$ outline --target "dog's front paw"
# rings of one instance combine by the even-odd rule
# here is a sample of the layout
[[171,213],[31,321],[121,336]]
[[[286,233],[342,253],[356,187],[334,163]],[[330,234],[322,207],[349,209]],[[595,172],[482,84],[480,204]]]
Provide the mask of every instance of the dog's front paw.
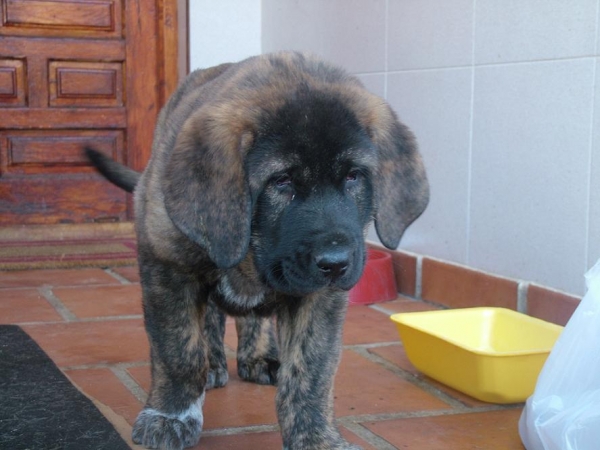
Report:
[[134,443],[138,444],[150,449],[173,450],[180,450],[184,448],[193,446],[199,442],[203,424],[203,417],[201,407],[202,401],[198,401],[187,410],[179,414],[168,414],[149,408],[145,408],[138,416],[132,430],[132,439]]
[[213,368],[209,369],[207,378],[206,387],[207,390],[210,389],[223,387],[227,384],[229,375],[228,374],[227,367],[223,368]]
[[276,385],[277,381],[277,374],[280,364],[277,359],[267,358],[252,358],[244,359],[238,358],[238,374],[243,380],[265,385]]

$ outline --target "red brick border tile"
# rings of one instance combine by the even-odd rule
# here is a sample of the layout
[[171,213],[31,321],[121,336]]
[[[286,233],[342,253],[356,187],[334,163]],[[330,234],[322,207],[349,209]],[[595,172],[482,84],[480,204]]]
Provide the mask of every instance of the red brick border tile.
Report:
[[463,307],[486,306],[506,307],[515,310],[517,309],[518,286],[517,281],[496,276],[465,267],[424,257],[422,269],[422,296],[424,300],[455,308]]
[[529,285],[527,295],[527,314],[560,325],[566,325],[571,316],[579,304],[581,299],[578,297],[536,285]]
[[416,295],[417,275],[417,256],[398,251],[392,251],[392,255],[395,277],[399,293],[413,297]]

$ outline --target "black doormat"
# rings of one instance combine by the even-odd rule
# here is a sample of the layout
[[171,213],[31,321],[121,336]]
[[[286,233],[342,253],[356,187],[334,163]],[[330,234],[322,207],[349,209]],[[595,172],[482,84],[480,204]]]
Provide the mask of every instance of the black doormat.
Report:
[[0,329],[0,450],[126,450],[130,448],[113,427],[88,398],[78,391],[44,352],[19,326],[3,325]]

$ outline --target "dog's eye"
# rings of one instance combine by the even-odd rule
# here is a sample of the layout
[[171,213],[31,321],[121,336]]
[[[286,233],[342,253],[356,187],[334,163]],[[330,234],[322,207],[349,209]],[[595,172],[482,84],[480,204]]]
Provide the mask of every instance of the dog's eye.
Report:
[[360,172],[358,170],[354,169],[350,171],[349,171],[345,178],[346,187],[349,188],[355,185],[357,182],[360,176]]
[[274,179],[274,183],[277,188],[282,189],[291,185],[292,183],[292,178],[288,173],[280,175]]

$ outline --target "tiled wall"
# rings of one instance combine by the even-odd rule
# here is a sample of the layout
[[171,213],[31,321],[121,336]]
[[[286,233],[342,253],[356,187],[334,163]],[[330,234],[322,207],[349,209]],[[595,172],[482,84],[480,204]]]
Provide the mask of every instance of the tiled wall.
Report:
[[387,99],[418,137],[430,178],[433,193],[429,209],[408,231],[401,245],[405,249],[509,277],[531,281],[579,295],[584,291],[583,274],[600,256],[600,101],[597,65],[599,52],[598,15],[600,0],[387,0],[262,0],[262,51],[297,49],[313,51],[340,64],[361,77],[367,87]]
[[261,52],[261,0],[189,0],[189,27],[190,69],[194,69],[210,67],[223,63],[241,60]]

